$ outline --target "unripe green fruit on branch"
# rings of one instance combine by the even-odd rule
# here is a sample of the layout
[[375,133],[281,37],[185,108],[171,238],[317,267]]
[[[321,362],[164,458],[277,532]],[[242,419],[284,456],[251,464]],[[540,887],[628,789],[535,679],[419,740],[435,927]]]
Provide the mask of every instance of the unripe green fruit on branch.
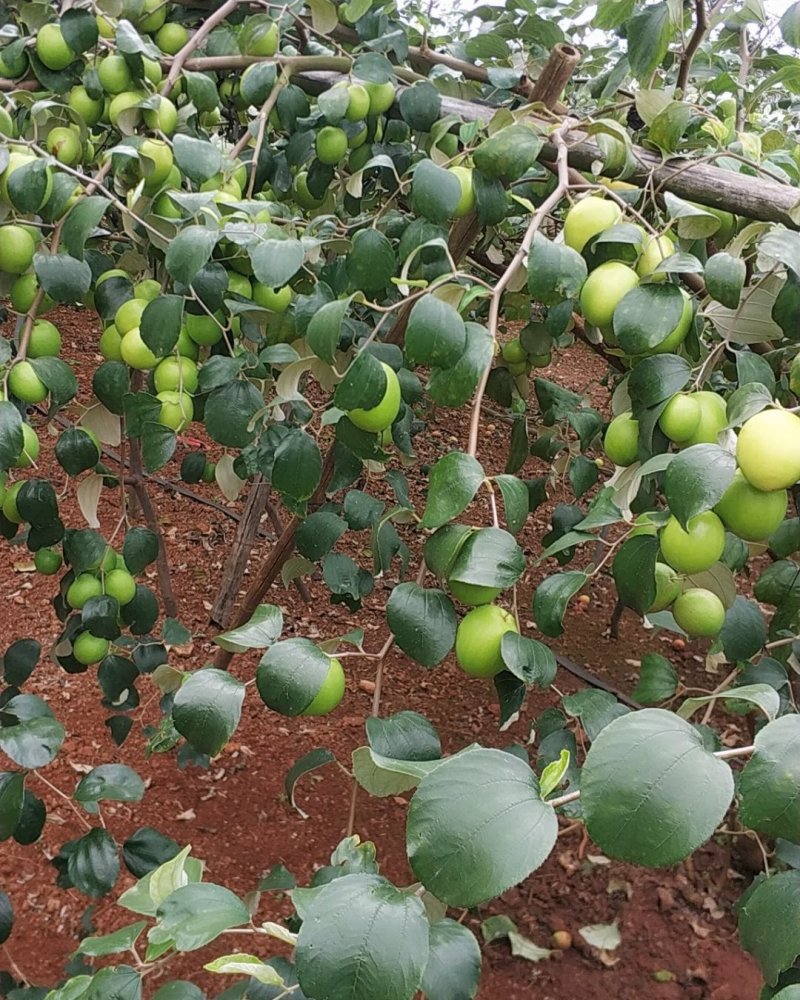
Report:
[[518,632],[514,616],[504,609],[494,604],[485,604],[469,612],[462,620],[457,629],[455,650],[457,662],[464,672],[476,677],[489,678],[504,669],[501,653],[502,638],[508,632]]

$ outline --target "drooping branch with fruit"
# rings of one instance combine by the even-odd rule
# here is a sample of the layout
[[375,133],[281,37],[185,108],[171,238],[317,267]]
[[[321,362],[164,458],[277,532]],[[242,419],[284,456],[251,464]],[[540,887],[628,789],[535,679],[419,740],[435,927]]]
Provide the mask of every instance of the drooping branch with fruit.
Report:
[[[594,25],[605,43],[580,49],[582,28],[565,9],[548,18],[482,7],[477,35],[432,15],[368,1],[261,4],[230,0],[212,12],[156,0],[107,4],[13,4],[0,49],[0,283],[7,334],[0,342],[0,533],[30,550],[37,571],[52,577],[61,633],[52,637],[51,662],[70,674],[95,668],[113,738],[206,766],[235,736],[246,697],[287,718],[327,715],[347,698],[349,657],[375,663],[372,716],[347,768],[354,781],[348,834],[312,886],[291,892],[295,914],[283,924],[203,876],[203,863],[157,831],[119,845],[101,814],[103,801],[140,802],[146,783],[128,764],[99,764],[68,794],[44,776],[67,736],[48,701],[34,693],[41,643],[19,635],[8,644],[2,666],[0,837],[35,843],[47,816],[36,782],[68,801],[82,828],[55,859],[60,885],[96,899],[115,890],[122,856],[137,882],[117,903],[143,919],[78,944],[91,970],[47,994],[53,999],[141,994],[142,981],[175,955],[215,943],[219,956],[203,968],[274,989],[270,996],[402,1000],[476,995],[480,966],[478,941],[447,909],[478,907],[534,873],[553,851],[563,817],[579,822],[607,856],[656,868],[686,859],[731,818],[761,845],[769,866],[740,905],[741,942],[761,964],[768,996],[790,1000],[800,946],[799,871],[763,842],[800,843],[800,723],[797,712],[800,436],[800,158],[796,107],[781,105],[800,42],[800,5],[786,14],[736,78],[739,37],[719,3],[676,14],[668,4],[599,4]],[[688,699],[671,663],[649,653],[631,702],[562,700],[555,649],[570,601],[609,573],[619,602],[651,628],[709,641],[731,672],[715,690]],[[251,577],[241,599],[223,602],[233,624],[216,637],[216,661],[175,665],[169,649],[186,644],[148,474],[178,472],[186,483],[216,483],[227,501],[251,491],[223,581],[236,595],[252,549]],[[564,710],[546,742],[533,726],[534,756],[471,745],[444,757],[436,729],[419,713],[380,714],[390,649],[424,669],[454,660],[498,706],[501,727],[517,724],[530,689],[554,690]],[[271,587],[306,578],[322,584],[333,602],[357,613],[379,579],[390,581],[383,632],[367,644],[363,630],[313,641],[284,619]],[[359,843],[357,788],[380,797],[410,792],[405,849],[417,883],[399,888],[378,874],[373,845]],[[607,360],[610,417],[542,371],[581,339]],[[90,386],[63,357],[56,305],[84,305],[102,324]],[[424,467],[416,457],[435,407],[459,411],[459,444]],[[532,560],[518,537],[556,484],[568,484],[576,502],[558,506]],[[720,707],[746,714],[751,740],[727,747],[710,725]],[[57,432],[53,454],[68,483],[59,490],[38,468],[47,425]],[[483,447],[488,408],[509,432],[503,464]],[[522,625],[523,577],[534,573],[536,638]],[[334,758],[317,749],[290,768],[288,798],[300,776]],[[276,541],[257,552],[258,518],[271,504]],[[145,730],[139,690],[158,695],[159,721]],[[228,669],[234,656],[264,651],[247,680]],[[13,913],[0,892],[0,943],[12,942]],[[109,496],[120,499],[117,523],[105,532],[100,523]],[[293,946],[293,960],[270,957],[266,937]],[[522,478],[530,456],[548,462],[547,476]],[[82,520],[65,515],[64,495],[74,490]],[[234,932],[261,944],[229,950]],[[159,595],[143,581],[156,563]]]

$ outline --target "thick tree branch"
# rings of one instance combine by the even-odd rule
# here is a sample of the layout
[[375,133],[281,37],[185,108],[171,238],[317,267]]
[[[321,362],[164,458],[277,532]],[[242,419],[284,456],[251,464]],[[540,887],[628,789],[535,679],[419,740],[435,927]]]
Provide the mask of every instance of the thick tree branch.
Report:
[[547,63],[531,90],[530,99],[532,103],[541,103],[551,110],[555,110],[558,106],[559,100],[569,80],[580,61],[581,55],[580,51],[575,47],[566,43],[558,43],[553,48]]

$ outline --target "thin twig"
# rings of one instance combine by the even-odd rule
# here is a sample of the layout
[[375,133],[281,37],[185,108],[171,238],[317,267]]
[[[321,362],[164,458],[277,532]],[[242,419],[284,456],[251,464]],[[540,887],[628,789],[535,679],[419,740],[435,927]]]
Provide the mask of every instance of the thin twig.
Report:
[[242,0],[228,0],[205,20],[180,51],[176,55],[172,62],[166,79],[160,90],[161,96],[169,96],[183,69],[185,64],[191,55],[205,40],[215,27],[227,18],[239,5]]
[[[501,299],[516,270],[524,261],[529,251],[536,233],[549,213],[559,204],[569,188],[567,149],[565,137],[570,127],[565,121],[553,134],[553,139],[557,149],[558,184],[533,215],[523,238],[514,256],[496,285],[490,300],[488,326],[493,341],[497,343]],[[474,457],[477,452],[482,402],[493,363],[493,356],[485,367],[476,391],[471,418],[467,453]]]
[[708,21],[705,0],[695,0],[696,23],[694,31],[686,47],[681,61],[677,79],[677,91],[685,92],[693,60],[708,30]]

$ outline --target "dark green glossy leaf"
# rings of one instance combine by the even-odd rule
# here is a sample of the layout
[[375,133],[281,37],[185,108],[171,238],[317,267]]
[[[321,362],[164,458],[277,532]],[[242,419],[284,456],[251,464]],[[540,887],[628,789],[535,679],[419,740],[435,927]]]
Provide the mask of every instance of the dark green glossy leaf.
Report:
[[622,716],[605,727],[591,745],[581,775],[581,804],[589,834],[606,855],[650,867],[663,867],[685,858],[711,837],[730,805],[734,784],[730,767],[707,750],[699,733],[689,723],[662,709],[645,709]]
[[443,591],[436,589],[426,589],[415,583],[402,583],[393,588],[386,607],[387,622],[400,649],[417,662],[427,667],[433,667],[449,653],[455,641],[457,618],[453,604]]
[[172,716],[175,727],[196,750],[214,757],[224,747],[238,726],[245,692],[244,684],[225,671],[207,668],[194,672],[177,692],[173,703]]
[[672,513],[684,527],[691,518],[698,514],[711,509],[721,498],[732,482],[736,471],[736,458],[729,452],[713,444],[698,444],[683,450],[671,461],[664,474],[664,493]]
[[421,983],[429,952],[428,923],[422,902],[413,894],[399,891],[381,876],[370,874],[353,874],[336,879],[316,891],[305,908],[296,951],[296,971],[299,983],[306,995],[332,1000],[411,1000]]
[[440,527],[460,514],[473,499],[484,478],[484,473],[481,465],[475,458],[462,452],[454,451],[440,458],[431,470],[427,502],[420,527],[428,529]]
[[478,748],[464,752],[444,762],[422,780],[409,805],[406,839],[407,852],[413,871],[429,891],[448,905],[469,907],[490,900],[524,879],[542,864],[556,842],[557,822],[554,810],[539,799],[536,777],[528,765],[517,757],[499,750]]
[[563,633],[563,619],[569,599],[578,592],[588,579],[587,574],[581,571],[570,571],[547,577],[538,587],[535,593],[533,608],[536,621],[540,629],[545,635],[556,637]]

